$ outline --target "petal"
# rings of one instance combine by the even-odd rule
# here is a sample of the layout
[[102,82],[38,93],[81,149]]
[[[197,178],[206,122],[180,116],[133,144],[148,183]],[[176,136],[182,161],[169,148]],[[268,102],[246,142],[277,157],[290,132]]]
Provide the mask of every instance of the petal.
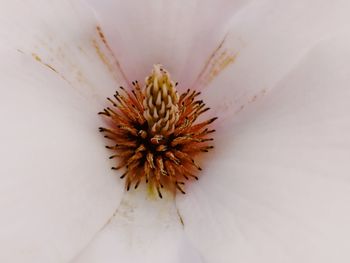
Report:
[[105,92],[112,92],[117,84],[91,42],[96,37],[94,16],[83,5],[74,5],[69,1],[35,1],[2,2],[0,10],[1,31],[3,36],[0,45],[0,84],[1,88],[0,107],[0,117],[2,124],[0,132],[0,203],[1,213],[0,222],[1,230],[0,241],[1,249],[0,262],[67,262],[75,256],[112,215],[120,201],[123,187],[111,171],[103,141],[98,131],[101,121],[96,113],[104,106],[101,102]]
[[[292,1],[266,0],[262,1],[255,1],[243,8],[232,17],[229,32],[224,42],[213,58],[210,65],[200,80],[205,84],[212,81],[207,89],[203,91],[203,96],[221,118],[234,112],[238,112],[251,103],[260,98],[280,81],[305,55],[316,44],[324,39],[343,31],[347,32],[350,19],[348,12],[350,5],[348,1],[339,0],[331,2],[326,0]],[[221,69],[231,63],[225,71]]]
[[90,244],[74,261],[74,263],[92,263],[99,262],[104,263],[121,262],[125,263],[140,262],[151,263],[163,262],[176,263],[185,262],[198,263],[203,262],[196,251],[189,243],[184,234],[177,210],[172,196],[168,196],[164,194],[163,199],[159,199],[158,196],[154,196],[147,193],[145,185],[136,190],[132,190],[125,195],[121,204],[113,219],[106,226],[95,238]]
[[231,1],[224,0],[216,1],[206,1],[193,0],[189,1],[153,0],[139,1],[135,0],[125,1],[89,0],[99,20],[111,46],[128,76],[133,80],[142,80],[148,75],[152,65],[158,63],[163,64],[173,75],[185,90],[191,85],[211,52],[225,35],[229,18],[243,6],[250,2],[245,0]]
[[350,165],[349,161],[350,131],[350,91],[349,87],[350,79],[350,36],[338,36],[318,43],[277,83],[275,88],[263,99],[239,115],[224,127],[223,125],[217,139],[217,152],[213,154],[200,181],[188,190],[188,196],[178,199],[178,206],[184,220],[185,230],[191,240],[203,255],[206,262],[349,262],[348,244],[350,240],[349,212],[350,194]]

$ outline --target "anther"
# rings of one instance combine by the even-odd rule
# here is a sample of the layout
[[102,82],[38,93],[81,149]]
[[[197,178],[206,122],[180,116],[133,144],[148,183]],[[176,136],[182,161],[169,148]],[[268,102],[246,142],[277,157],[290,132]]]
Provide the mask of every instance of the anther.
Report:
[[157,188],[158,195],[162,200],[162,195],[160,190],[158,185]]
[[127,171],[121,175],[120,178],[121,179],[122,179],[127,175],[128,171]]

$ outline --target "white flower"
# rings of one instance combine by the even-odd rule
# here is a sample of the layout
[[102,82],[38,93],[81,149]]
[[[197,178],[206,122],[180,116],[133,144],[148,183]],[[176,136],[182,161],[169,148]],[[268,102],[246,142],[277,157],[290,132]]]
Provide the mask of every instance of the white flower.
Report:
[[[1,127],[0,134],[0,262],[28,263],[85,262],[288,262],[349,262],[350,222],[350,158],[350,73],[349,2],[318,0],[203,1],[137,0],[125,1],[89,0],[98,18],[98,22],[90,8],[78,0],[1,0],[0,5],[0,83],[1,87],[0,110]],[[190,185],[185,196],[177,196],[175,204],[171,198],[159,201],[146,198],[142,191],[134,191],[124,194],[123,182],[111,170],[103,140],[97,130],[102,122],[96,113],[104,107],[105,97],[111,95],[119,85],[125,85],[125,78],[143,80],[154,63],[162,63],[184,89],[193,84],[202,88],[202,97],[219,117],[215,144],[217,149],[204,164],[200,180]],[[104,43],[96,28],[100,25],[109,44]],[[221,42],[222,44],[206,68],[205,64]],[[205,72],[195,81],[203,67]],[[114,60],[111,49],[118,60]]]

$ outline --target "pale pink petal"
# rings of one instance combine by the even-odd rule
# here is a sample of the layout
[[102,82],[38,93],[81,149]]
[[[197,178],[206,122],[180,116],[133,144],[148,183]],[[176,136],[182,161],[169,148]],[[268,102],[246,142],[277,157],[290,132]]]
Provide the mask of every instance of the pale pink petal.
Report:
[[156,263],[166,262],[169,263],[181,263],[185,262],[198,263],[202,262],[201,257],[196,250],[191,245],[184,234],[180,218],[172,196],[166,196],[164,192],[163,199],[159,199],[158,196],[148,195],[145,185],[136,190],[131,190],[125,195],[121,204],[113,218],[100,233],[99,232],[91,243],[73,262],[76,263],[93,263],[97,262],[110,263],[116,262],[131,263],[135,262]]
[[142,1],[134,0],[128,1],[88,0],[95,11],[111,47],[125,70],[126,75],[132,80],[143,80],[149,73],[150,68],[153,64],[162,63],[173,75],[176,80],[180,82],[180,88],[187,89],[194,81],[211,53],[226,34],[230,17],[250,1],[244,0],[233,1],[223,0],[218,1],[202,0],[178,1],[164,0],[148,0]]
[[[238,112],[254,101],[262,97],[296,65],[315,44],[340,32],[349,31],[350,16],[348,14],[350,7],[349,1],[338,0],[332,2],[327,0],[293,1],[264,0],[262,1],[254,1],[244,7],[232,17],[227,37],[208,68],[206,74],[202,78],[202,82],[209,87],[202,92],[206,101],[221,118],[233,112]],[[225,61],[229,66],[225,68]],[[230,64],[230,58],[234,59]],[[215,73],[216,77],[212,78]]]
[[183,217],[186,232],[193,244],[202,253],[205,262],[319,262],[349,262],[350,258],[348,247],[350,240],[350,164],[349,160],[350,146],[350,88],[350,35],[328,38],[313,46],[289,71],[260,102],[253,104],[246,110],[228,120],[219,127],[216,146],[217,150],[211,155],[212,159],[205,163],[205,169],[199,182],[190,186],[187,195],[177,199],[178,208]]
[[113,92],[117,83],[97,52],[92,40],[98,38],[94,16],[86,7],[70,1],[58,1],[36,0],[34,1],[1,1],[0,6],[1,37],[0,46],[0,84],[1,88],[0,107],[1,128],[0,133],[0,206],[1,210],[0,225],[0,262],[52,263],[57,262],[69,262],[90,240],[112,215],[121,200],[123,185],[110,170],[110,164],[102,137],[98,132],[98,126],[102,124],[97,112],[103,108],[104,96]]

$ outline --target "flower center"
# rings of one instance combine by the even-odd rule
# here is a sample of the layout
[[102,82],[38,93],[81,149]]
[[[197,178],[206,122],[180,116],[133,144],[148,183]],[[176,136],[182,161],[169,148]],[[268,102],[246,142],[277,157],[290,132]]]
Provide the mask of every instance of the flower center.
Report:
[[185,195],[184,187],[185,182],[194,179],[198,180],[195,172],[202,169],[193,159],[198,153],[206,152],[214,147],[208,143],[214,139],[208,136],[216,130],[209,130],[208,125],[218,118],[213,118],[196,124],[198,117],[209,109],[202,100],[195,100],[201,93],[189,90],[179,96],[176,90],[176,85],[170,78],[170,74],[159,65],[155,65],[151,74],[146,79],[144,89],[136,80],[133,84],[132,90],[128,91],[121,87],[123,94],[116,92],[113,99],[106,98],[113,105],[104,109],[100,114],[105,116],[108,128],[100,127],[100,132],[104,133],[106,138],[112,141],[113,145],[105,146],[114,153],[109,159],[118,158],[119,165],[111,168],[115,170],[121,169],[125,170],[121,177],[126,179],[126,189],[130,190],[131,184],[136,189],[142,181],[149,184],[151,189],[157,191],[159,197],[162,198],[162,188],[176,193],[176,189]]

